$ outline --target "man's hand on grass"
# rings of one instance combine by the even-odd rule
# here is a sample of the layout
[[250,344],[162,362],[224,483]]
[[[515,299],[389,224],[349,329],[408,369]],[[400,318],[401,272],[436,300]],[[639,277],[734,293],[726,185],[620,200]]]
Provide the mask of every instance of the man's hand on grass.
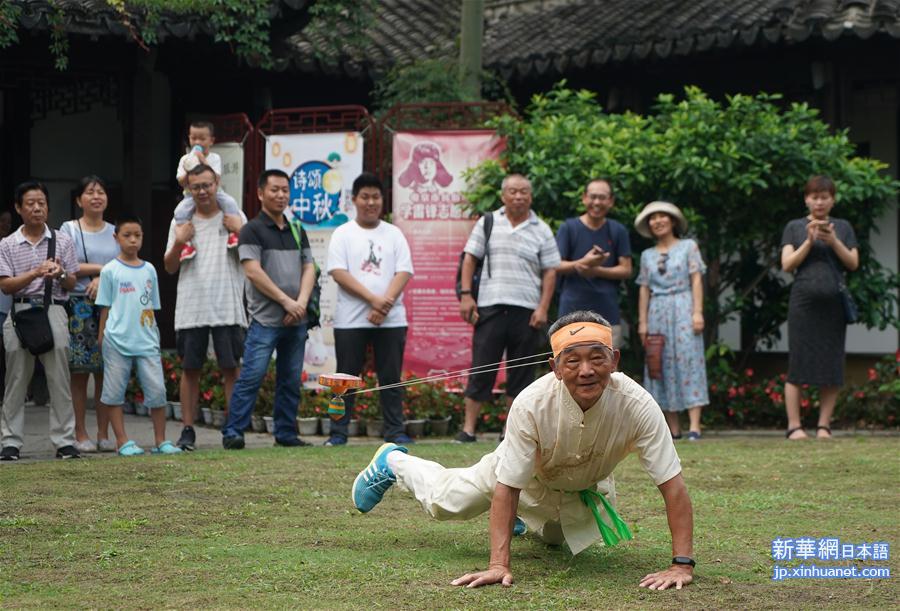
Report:
[[450,585],[461,586],[472,588],[499,583],[505,587],[511,586],[513,582],[513,577],[511,571],[506,567],[492,567],[487,570],[474,573],[469,573],[452,581]]
[[680,589],[693,581],[693,571],[692,567],[685,565],[673,565],[666,570],[646,575],[640,583],[640,587],[644,587],[655,590],[664,590],[674,585],[676,589]]

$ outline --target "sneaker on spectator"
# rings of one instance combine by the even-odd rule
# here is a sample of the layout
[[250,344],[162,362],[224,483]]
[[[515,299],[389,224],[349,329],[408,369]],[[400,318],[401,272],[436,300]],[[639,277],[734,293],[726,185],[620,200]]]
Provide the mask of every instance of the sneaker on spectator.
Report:
[[98,439],[97,443],[97,447],[99,452],[112,452],[116,451],[116,446],[114,441],[109,439]]
[[189,242],[183,247],[180,256],[180,261],[183,261],[192,259],[197,255],[196,250],[193,245]]
[[80,452],[72,445],[67,445],[61,447],[57,449],[56,454],[56,458],[61,459],[77,459],[81,458]]
[[360,512],[365,513],[371,511],[382,499],[385,493],[396,481],[396,477],[386,462],[389,453],[396,450],[407,453],[407,449],[392,443],[386,443],[379,447],[372,459],[365,469],[359,473],[354,482],[352,489],[352,498],[355,506]]
[[327,447],[339,446],[347,444],[347,439],[341,436],[331,435],[329,439],[325,441],[323,445]]
[[164,454],[169,455],[181,453],[183,451],[177,447],[169,441],[165,440],[156,447],[151,450],[151,454]]
[[19,460],[20,456],[20,452],[19,448],[12,446],[7,446],[2,448],[2,451],[0,451],[0,461],[15,461]]
[[239,235],[234,232],[229,233],[229,234],[226,246],[228,249],[232,249],[238,247],[239,243]]
[[460,431],[454,440],[454,443],[472,443],[477,441],[476,435],[470,435],[464,431]]
[[243,436],[223,436],[222,441],[223,448],[227,450],[237,450],[244,449],[245,443]]
[[521,536],[527,533],[527,525],[520,517],[516,516],[513,529],[513,536]]
[[74,446],[79,452],[84,453],[93,453],[97,452],[97,446],[91,439],[87,439],[82,441],[76,441]]
[[142,455],[146,452],[133,441],[129,440],[118,449],[118,455],[125,457]]
[[414,444],[415,440],[411,437],[405,434],[406,433],[402,433],[390,439],[385,440],[399,445],[404,444]]
[[194,428],[191,426],[185,426],[182,431],[179,439],[176,445],[183,450],[188,451],[195,451],[196,435]]

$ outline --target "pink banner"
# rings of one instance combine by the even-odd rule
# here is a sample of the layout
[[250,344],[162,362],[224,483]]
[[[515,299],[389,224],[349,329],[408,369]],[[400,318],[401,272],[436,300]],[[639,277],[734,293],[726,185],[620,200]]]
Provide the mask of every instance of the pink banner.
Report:
[[416,274],[405,289],[404,299],[409,324],[403,369],[420,377],[468,368],[471,363],[472,327],[461,319],[454,290],[458,259],[473,225],[460,206],[465,185],[462,172],[489,158],[497,158],[505,145],[492,130],[441,132],[396,132],[393,141],[393,222],[404,232],[410,246]]

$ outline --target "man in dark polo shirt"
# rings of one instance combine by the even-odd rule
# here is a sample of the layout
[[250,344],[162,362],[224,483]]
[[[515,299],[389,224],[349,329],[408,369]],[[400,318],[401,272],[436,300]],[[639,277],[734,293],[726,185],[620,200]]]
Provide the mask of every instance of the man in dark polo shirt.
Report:
[[301,372],[307,335],[306,310],[315,280],[315,270],[307,236],[302,229],[296,228],[296,236],[283,212],[289,203],[290,188],[288,175],[281,170],[266,170],[261,174],[258,184],[258,195],[262,208],[260,214],[240,229],[239,256],[248,281],[246,291],[250,321],[244,347],[243,366],[232,393],[227,421],[222,430],[224,449],[242,449],[244,445],[243,431],[248,427],[258,392],[274,350],[277,350],[276,369],[276,389],[273,413],[275,425],[274,433],[276,445],[292,447],[310,445],[297,437],[296,426],[297,409],[300,399]]

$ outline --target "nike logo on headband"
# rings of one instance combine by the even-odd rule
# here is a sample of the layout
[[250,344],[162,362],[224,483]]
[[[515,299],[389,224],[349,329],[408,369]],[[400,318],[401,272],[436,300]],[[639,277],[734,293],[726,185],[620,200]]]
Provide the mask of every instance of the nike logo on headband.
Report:
[[585,328],[584,326],[574,330],[569,331],[570,335],[574,335],[579,332]]

